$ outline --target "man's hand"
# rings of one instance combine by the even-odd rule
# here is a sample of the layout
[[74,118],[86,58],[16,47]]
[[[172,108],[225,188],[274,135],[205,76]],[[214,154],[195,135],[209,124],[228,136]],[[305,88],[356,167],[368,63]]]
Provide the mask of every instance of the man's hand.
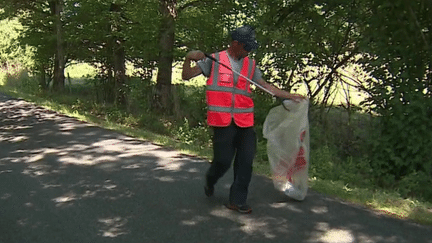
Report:
[[305,99],[306,99],[306,97],[298,94],[294,94],[290,93],[289,98],[290,99],[296,102],[300,102]]
[[271,84],[267,82],[262,79],[261,79],[257,81],[261,86],[268,90],[272,93],[277,97],[283,99],[290,99],[297,103],[302,101],[302,100],[306,99],[306,97],[298,94],[293,94],[286,91],[282,90]]
[[191,51],[187,53],[186,58],[187,59],[193,60],[196,61],[201,60],[205,58],[205,54],[201,51],[197,50],[193,51]]
[[205,57],[204,53],[202,51],[196,50],[198,51],[191,51],[186,54],[186,56],[185,60],[183,64],[182,77],[183,80],[188,80],[201,74],[202,70],[197,66],[195,66],[191,67],[191,60],[196,61],[198,61],[204,59]]

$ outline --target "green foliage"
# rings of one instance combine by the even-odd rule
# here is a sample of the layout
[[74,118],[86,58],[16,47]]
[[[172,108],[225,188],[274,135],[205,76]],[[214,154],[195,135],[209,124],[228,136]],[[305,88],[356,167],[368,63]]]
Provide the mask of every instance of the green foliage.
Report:
[[150,81],[148,80],[137,78],[130,78],[128,84],[129,88],[128,99],[128,108],[129,112],[135,115],[146,112],[151,112],[151,104],[152,100],[151,97],[152,89],[154,88]]
[[0,73],[0,86],[4,86],[6,83],[7,78],[7,74],[3,71],[1,72]]
[[425,115],[427,108],[430,104],[430,98],[420,103],[409,105],[397,104],[391,105],[391,110],[395,110],[392,115],[378,118],[381,120],[381,132],[375,137],[373,142],[370,156],[373,160],[374,174],[382,180],[379,182],[386,186],[389,186],[398,182],[402,185],[405,178],[406,177],[416,173],[423,173],[431,178],[431,172],[432,162],[429,158],[428,150],[432,144],[430,138],[432,134],[429,128],[432,124],[430,120],[430,115]]
[[178,84],[173,87],[173,92],[176,98],[174,99],[176,103],[174,109],[176,109],[175,113],[177,118],[186,117],[192,127],[194,127],[204,122],[206,118],[206,109],[207,107],[205,99],[205,86],[187,86],[183,84]]
[[339,71],[355,63],[354,56],[358,54],[357,42],[360,36],[356,29],[356,25],[349,21],[352,9],[351,1],[340,1],[340,4],[336,4],[332,1],[260,1],[260,7],[263,13],[259,16],[260,28],[258,33],[261,33],[262,46],[257,54],[265,71],[267,79],[276,83],[288,91],[301,88],[305,85],[311,102],[328,104],[332,89],[342,82],[346,82],[346,78]]
[[[17,66],[9,65],[9,69],[1,68],[0,79],[0,86],[6,86],[12,88],[16,88],[21,90],[27,93],[39,93],[40,89],[38,82],[29,76],[27,69],[25,69],[19,66]],[[14,67],[13,69],[11,68],[10,67]]]
[[163,119],[151,113],[143,113],[139,115],[138,120],[138,127],[143,128],[156,133],[164,135],[168,135],[170,131],[166,128],[172,123],[166,121]]
[[[432,178],[432,163],[427,152],[432,145],[431,117],[432,113],[432,37],[430,33],[432,26],[432,2],[427,0],[411,1],[323,0],[265,1],[200,1],[186,0],[178,1],[170,13],[173,20],[169,27],[163,26],[160,1],[155,0],[137,1],[82,0],[75,1],[63,0],[64,8],[61,17],[66,63],[83,62],[93,65],[99,73],[87,80],[87,86],[69,85],[67,90],[72,97],[61,101],[111,122],[118,122],[135,127],[144,127],[163,134],[172,134],[185,143],[201,143],[206,147],[210,139],[206,136],[204,91],[202,87],[194,88],[181,85],[173,86],[173,106],[163,111],[174,115],[158,117],[153,109],[156,87],[152,80],[158,64],[161,51],[160,38],[167,29],[175,30],[172,52],[173,60],[179,62],[190,49],[200,49],[210,53],[227,47],[228,31],[244,23],[255,24],[261,48],[252,54],[258,61],[266,79],[285,90],[292,91],[305,86],[313,104],[311,108],[312,162],[311,172],[313,176],[351,182],[360,181],[366,184],[377,182],[380,186],[400,190],[401,195],[430,198],[431,190],[422,188]],[[1,11],[0,34],[5,37],[0,41],[0,61],[2,67],[14,64],[29,68],[29,77],[14,75],[8,70],[2,72],[0,81],[36,94],[53,80],[58,34],[49,1],[3,0],[0,4]],[[331,105],[332,88],[349,82],[353,80],[357,88],[367,92],[370,97],[362,105],[375,117],[359,114],[352,109],[337,108]],[[262,125],[269,109],[279,103],[258,90],[254,96],[259,161],[266,161],[262,131]],[[346,76],[341,70],[354,65],[363,69],[370,77],[364,82]],[[128,60],[138,72],[118,83],[119,67]],[[125,94],[125,107],[116,106],[119,94]],[[119,49],[124,50],[124,57],[115,54]],[[166,69],[159,72],[171,72],[169,64]],[[41,93],[50,98],[51,92]]]
[[430,201],[432,200],[432,190],[430,190],[428,186],[424,186],[432,184],[432,178],[426,172],[420,171],[415,171],[403,177],[398,184],[398,190],[402,196],[408,197],[421,198]]
[[201,50],[208,53],[215,52],[222,49],[227,46],[228,42],[227,31],[225,30],[229,27],[225,19],[231,10],[232,12],[234,3],[229,3],[232,1],[200,1],[202,2],[196,1],[192,5],[191,1],[180,1],[179,14],[176,23],[176,41],[179,45],[180,48],[174,49],[175,56],[175,60],[182,60],[188,50]]
[[329,107],[323,109],[323,105],[312,105],[309,110],[311,133],[316,135],[311,140],[312,147],[332,144],[338,150],[338,156],[344,159],[350,156],[361,157],[368,153],[369,137],[375,132],[374,120],[368,114],[347,110],[337,106]]
[[[379,116],[380,123],[376,135],[372,140],[370,152],[371,165],[374,169],[374,174],[382,186],[395,187],[399,186],[405,188],[401,193],[405,196],[410,195],[409,190],[414,190],[413,181],[416,177],[421,183],[432,176],[432,163],[427,152],[432,144],[430,139],[432,132],[428,127],[432,125],[430,118],[432,102],[430,84],[432,36],[426,30],[431,28],[431,17],[428,11],[432,6],[429,1],[397,1],[393,2],[374,3],[370,5],[370,15],[364,16],[370,25],[363,31],[370,37],[366,43],[361,44],[374,58],[372,62],[365,61],[364,66],[372,75],[370,91],[371,96],[367,103],[371,111]],[[425,196],[429,194],[428,190],[421,192],[417,189],[415,194]]]
[[205,86],[194,86],[176,85],[174,91],[177,98],[174,100],[178,103],[175,106],[177,110],[176,112],[176,121],[170,129],[171,134],[182,142],[188,144],[192,144],[199,147],[206,148],[211,147],[211,129],[206,124],[206,108],[207,106],[205,100]]
[[337,154],[341,153],[333,145],[324,145],[316,148],[311,147],[309,177],[312,178],[317,178],[325,180],[340,181],[346,184],[357,187],[363,187],[374,188],[374,178],[370,176],[371,169],[367,158],[363,157],[348,157],[344,160]]
[[8,19],[0,20],[0,35],[2,38],[0,41],[0,65],[16,65],[18,64],[25,67],[29,67],[32,65],[31,56],[31,52],[29,48],[24,46],[23,48],[18,41],[19,34],[22,29],[22,27],[16,18],[14,19]]
[[173,136],[182,142],[189,145],[192,144],[202,147],[211,147],[211,137],[210,128],[202,123],[200,123],[196,126],[194,127],[190,126],[189,122],[187,118],[184,118],[183,123],[182,123],[178,126],[173,127],[172,131],[171,132],[172,136]]
[[[374,208],[389,210],[397,215],[402,215],[423,223],[431,223],[428,211],[429,206],[414,199],[404,199],[399,196],[406,193],[414,198],[430,195],[427,187],[422,186],[431,182],[425,173],[414,173],[405,178],[397,187],[397,191],[383,191],[375,185],[375,179],[370,176],[372,171],[368,159],[363,157],[353,157],[341,158],[339,148],[332,143],[333,139],[326,141],[321,126],[311,125],[311,150],[310,184],[315,190],[340,197],[354,202],[358,202]],[[51,92],[44,94],[43,99],[49,99],[58,104],[53,107],[71,107],[73,114],[85,114],[89,116],[95,116],[100,119],[90,119],[98,124],[121,124],[129,127],[126,133],[141,136],[142,129],[168,135],[177,139],[170,145],[185,148],[180,145],[185,144],[198,154],[211,158],[210,140],[211,132],[203,123],[192,126],[188,119],[175,120],[171,117],[165,117],[148,112],[138,112],[136,116],[128,112],[112,106],[95,102],[85,91],[91,90],[87,85],[72,83],[74,87],[68,88],[69,92],[60,96]],[[270,168],[267,159],[266,140],[259,140],[254,168],[255,172],[270,175]],[[183,87],[186,92],[179,92],[179,99],[187,103],[190,98],[196,102],[194,97],[200,97],[198,89],[193,88],[188,92],[188,87]],[[333,114],[327,117],[328,123],[332,123],[339,118]],[[258,102],[257,106],[277,105],[271,102]],[[272,101],[268,96],[261,97],[257,95],[257,101],[262,101],[268,99]],[[146,135],[144,139],[154,138],[154,135]],[[356,127],[360,132],[363,127]],[[339,125],[345,126],[346,122]],[[116,127],[111,125],[110,128]]]
[[322,146],[314,149],[310,156],[310,162],[311,160],[310,169],[310,173],[311,177],[325,178],[332,180],[338,179],[340,172],[339,170],[336,170],[338,165],[340,164],[340,161],[336,161],[335,158],[337,158],[335,149],[333,149],[328,146]]

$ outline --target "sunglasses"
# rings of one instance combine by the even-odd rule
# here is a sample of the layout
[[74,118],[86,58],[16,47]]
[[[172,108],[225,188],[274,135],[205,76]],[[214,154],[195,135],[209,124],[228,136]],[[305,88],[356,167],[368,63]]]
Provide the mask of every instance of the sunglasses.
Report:
[[248,52],[252,51],[253,48],[251,48],[253,47],[247,44],[244,44],[243,49],[244,47],[244,50]]

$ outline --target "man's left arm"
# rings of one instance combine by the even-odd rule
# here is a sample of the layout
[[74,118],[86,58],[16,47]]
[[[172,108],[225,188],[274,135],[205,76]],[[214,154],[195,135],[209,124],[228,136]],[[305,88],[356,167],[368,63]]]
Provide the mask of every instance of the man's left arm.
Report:
[[290,93],[286,91],[282,90],[271,84],[267,82],[261,78],[262,79],[258,79],[257,82],[259,84],[264,88],[270,91],[271,92],[277,97],[285,99],[289,99],[299,102],[305,98],[304,96],[297,94]]

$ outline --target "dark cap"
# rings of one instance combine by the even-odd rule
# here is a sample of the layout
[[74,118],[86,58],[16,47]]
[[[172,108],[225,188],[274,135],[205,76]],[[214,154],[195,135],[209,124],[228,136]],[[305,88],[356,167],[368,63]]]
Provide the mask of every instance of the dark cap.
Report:
[[251,51],[256,49],[260,46],[259,45],[256,40],[256,38],[255,31],[253,27],[249,25],[245,25],[243,26],[238,28],[231,32],[231,37],[232,39],[244,44],[244,49],[247,51]]

